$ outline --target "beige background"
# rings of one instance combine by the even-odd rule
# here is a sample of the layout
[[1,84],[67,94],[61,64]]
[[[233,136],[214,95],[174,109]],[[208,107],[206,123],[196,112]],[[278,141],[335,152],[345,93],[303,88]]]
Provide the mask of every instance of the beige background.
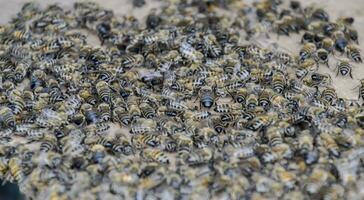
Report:
[[[302,0],[302,5],[307,5],[314,4],[327,10],[330,15],[332,20],[337,18],[339,16],[353,16],[355,19],[354,27],[358,30],[359,34],[360,48],[362,51],[364,48],[364,36],[360,33],[364,33],[364,0]],[[331,58],[330,62],[331,70],[324,66],[320,66],[319,72],[328,73],[331,75],[335,87],[339,96],[350,99],[357,99],[358,95],[358,88],[352,89],[359,85],[359,80],[364,78],[364,64],[352,63],[353,67],[353,73],[354,79],[347,77],[336,76],[335,66],[337,61],[335,59]],[[149,9],[158,7],[161,3],[157,0],[146,0],[147,4],[141,8],[133,8],[132,3],[131,5],[132,0],[94,0],[106,8],[114,10],[114,13],[119,16],[126,15],[133,15],[142,20],[147,14]],[[27,0],[0,0],[1,9],[0,16],[0,24],[4,24],[19,11],[22,5]],[[300,36],[296,35],[292,35],[293,39],[283,36],[278,39],[279,44],[293,52],[297,53],[299,51],[300,45],[299,47]],[[57,3],[66,8],[71,8],[75,0],[44,0],[40,1],[43,6],[48,4]],[[254,1],[251,0],[246,0],[247,5],[248,4]]]

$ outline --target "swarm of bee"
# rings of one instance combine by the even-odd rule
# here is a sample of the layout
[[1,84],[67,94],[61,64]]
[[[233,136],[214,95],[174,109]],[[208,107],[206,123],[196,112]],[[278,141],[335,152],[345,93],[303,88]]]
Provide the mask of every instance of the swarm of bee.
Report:
[[[160,10],[151,10],[145,21],[140,22],[133,16],[116,17],[112,11],[91,2],[75,3],[73,9],[66,10],[55,4],[42,9],[36,3],[27,3],[9,23],[0,27],[0,179],[18,184],[21,191],[30,199],[309,199],[341,199],[348,197],[362,199],[364,195],[361,189],[364,185],[364,109],[360,103],[364,96],[364,78],[359,84],[359,101],[339,97],[333,87],[330,75],[317,72],[319,68],[328,66],[328,60],[332,53],[338,58],[337,73],[346,76],[352,76],[352,63],[363,61],[358,46],[358,32],[353,28],[354,18],[344,17],[331,21],[325,9],[314,7],[302,7],[298,1],[291,1],[288,8],[279,0],[264,0],[249,6],[233,0],[192,1],[165,1]],[[262,46],[256,38],[278,35],[282,37],[302,33],[302,49],[295,53],[287,52],[274,45]],[[101,46],[88,44],[88,34],[94,34],[99,38]],[[237,11],[237,18],[222,14],[229,9]]]

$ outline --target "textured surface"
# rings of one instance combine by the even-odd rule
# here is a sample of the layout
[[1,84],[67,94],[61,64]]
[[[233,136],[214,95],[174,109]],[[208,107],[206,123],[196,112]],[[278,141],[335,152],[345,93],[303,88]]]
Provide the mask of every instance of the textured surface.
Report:
[[[161,129],[149,128],[156,125],[152,122],[143,118],[152,118],[153,120],[160,120],[165,115],[163,109],[157,109],[162,112],[155,117],[142,116],[143,120],[140,120],[140,135],[138,135],[138,125],[124,128],[131,128],[131,134],[128,134],[127,130],[117,127],[111,131],[103,131],[104,123],[97,123],[93,126],[94,120],[89,120],[89,126],[83,128],[81,132],[76,131],[71,135],[82,136],[86,135],[85,146],[87,146],[87,152],[91,154],[86,154],[79,153],[78,155],[82,155],[81,160],[90,160],[90,163],[103,163],[102,165],[96,164],[87,165],[86,169],[89,174],[92,174],[92,181],[98,188],[92,186],[92,189],[97,194],[104,197],[105,199],[109,199],[104,196],[103,192],[109,191],[108,180],[111,179],[112,182],[115,182],[112,193],[115,192],[123,193],[124,191],[119,190],[120,183],[128,184],[131,179],[136,182],[133,182],[129,185],[131,190],[135,190],[135,188],[152,187],[155,182],[153,178],[164,181],[158,178],[161,173],[163,176],[160,177],[164,178],[164,175],[167,174],[167,180],[172,180],[171,171],[167,171],[172,169],[174,174],[174,170],[176,173],[181,173],[182,175],[178,175],[187,179],[193,179],[194,181],[188,187],[178,188],[182,194],[186,193],[187,189],[190,190],[190,187],[196,190],[196,194],[203,195],[205,198],[209,190],[216,192],[215,194],[220,193],[222,187],[237,191],[246,191],[238,186],[237,182],[243,185],[246,184],[245,187],[250,188],[249,184],[251,184],[251,190],[256,190],[258,193],[266,193],[269,190],[273,192],[273,195],[281,196],[289,190],[283,190],[282,188],[298,187],[302,186],[308,193],[317,193],[318,196],[314,196],[312,198],[320,199],[320,196],[324,194],[332,194],[333,199],[335,195],[344,195],[344,188],[340,184],[331,184],[334,179],[338,182],[342,182],[346,190],[352,189],[348,195],[361,196],[357,194],[358,192],[364,192],[358,188],[362,188],[364,182],[361,180],[363,176],[360,173],[362,173],[362,166],[359,165],[359,159],[356,158],[363,155],[363,129],[358,128],[354,130],[357,126],[355,123],[359,125],[359,120],[354,119],[360,111],[362,117],[360,117],[361,127],[364,125],[363,110],[353,106],[351,110],[345,110],[338,114],[346,114],[350,116],[348,124],[346,128],[346,122],[342,122],[343,119],[346,119],[345,116],[342,118],[337,114],[334,105],[330,106],[330,110],[321,111],[321,109],[317,105],[306,104],[305,98],[301,96],[294,96],[297,97],[299,104],[305,105],[300,107],[303,109],[299,111],[307,114],[306,111],[310,113],[308,121],[312,121],[310,129],[302,124],[302,127],[297,124],[292,126],[289,123],[295,123],[295,117],[300,117],[301,114],[292,116],[289,110],[294,104],[284,104],[284,108],[278,106],[271,109],[272,112],[266,113],[265,110],[261,110],[264,105],[258,109],[250,108],[250,106],[245,107],[247,111],[253,111],[257,116],[249,124],[243,119],[243,115],[235,114],[235,112],[231,111],[232,116],[240,116],[239,121],[243,126],[239,126],[239,123],[228,124],[229,125],[220,124],[219,117],[227,116],[216,112],[230,113],[230,111],[218,111],[218,106],[209,110],[213,113],[211,118],[215,120],[202,120],[200,124],[194,123],[196,115],[193,113],[199,109],[192,104],[181,104],[178,101],[163,101],[156,104],[162,107],[178,107],[185,112],[183,118],[177,122],[176,118],[169,117],[167,121],[160,121],[157,123],[164,124]],[[63,169],[68,169],[66,164],[64,165],[66,168],[58,168],[59,165],[53,163],[58,163],[58,149],[49,150],[46,145],[49,144],[51,147],[54,136],[52,131],[54,131],[55,135],[62,132],[52,128],[60,127],[60,123],[65,122],[65,107],[60,108],[55,106],[51,109],[42,109],[41,115],[36,117],[38,123],[29,125],[35,125],[25,131],[26,135],[13,136],[19,140],[19,143],[27,144],[23,146],[39,147],[40,142],[45,145],[40,145],[41,151],[49,152],[36,154],[34,163],[39,164],[41,167],[46,166],[47,171],[49,166],[49,179],[52,179],[52,176],[62,177],[62,182],[72,183],[73,186],[72,195],[78,196],[81,188],[83,190],[81,186],[78,185],[82,184],[82,180],[84,183],[90,183],[88,174],[83,173],[85,176],[78,175],[68,177],[62,175]],[[334,82],[333,84],[339,96],[348,98],[356,99],[357,91],[350,90],[359,84],[359,80],[363,78],[362,65],[354,64],[353,68],[354,80],[348,77],[335,76],[336,72],[334,71],[336,60],[331,58],[331,69],[327,68],[323,65],[320,66],[321,72],[328,73],[332,76]],[[94,145],[95,142],[100,143],[110,149],[110,145],[122,139],[120,136],[127,136],[133,142],[133,146],[138,149],[137,153],[131,157],[133,158],[129,161],[136,165],[129,168],[126,167],[128,163],[120,161],[125,161],[124,157],[119,157],[114,160],[112,154],[109,151],[104,161],[101,149],[104,149],[99,143]],[[167,154],[172,158],[170,165],[167,167],[165,165],[162,166],[151,161],[159,161],[160,163],[165,163],[165,157],[157,149],[164,148],[167,140],[163,140],[167,138],[161,136],[163,134],[171,135],[172,138],[182,144],[182,141],[189,141],[183,140],[190,137],[196,143],[194,147],[191,146],[191,149],[179,149],[182,150],[178,154],[175,153]],[[278,38],[276,34],[270,34],[270,40],[262,40],[257,42],[262,45],[268,45],[275,41],[279,48],[282,48],[296,54],[299,49],[298,39],[301,37],[297,35],[291,35],[291,37],[281,36]],[[41,192],[36,199],[47,199],[45,197],[51,194],[57,194],[57,190],[61,195],[64,188],[61,189],[57,187],[57,181],[48,184],[45,182],[49,180],[46,178],[46,181],[38,181],[38,172],[43,172],[43,168],[37,168],[32,172],[32,179],[27,179],[29,182],[29,188],[22,189],[30,189],[30,183],[38,188],[43,187],[47,189]],[[148,6],[141,9],[131,10],[130,2],[125,6],[120,2],[112,1],[113,4],[101,4],[102,6],[115,10],[116,15],[128,14],[127,15],[135,15],[142,20],[147,12],[142,9],[150,9],[151,7],[157,7],[158,4],[149,3]],[[301,153],[307,166],[312,164],[311,157],[316,157],[318,159],[317,153],[315,154],[316,150],[311,153],[303,153],[302,149],[297,149],[297,142],[300,142],[300,138],[306,138],[309,141],[308,143],[312,143],[322,154],[318,165],[313,165],[306,168],[306,166],[300,156]],[[259,167],[254,167],[260,163],[256,156],[250,159],[246,159],[245,154],[249,158],[256,153],[265,162],[277,163],[272,165],[266,164],[262,165],[262,171],[256,172],[249,178],[250,183],[247,182],[248,179],[245,180],[245,176],[235,176],[232,181],[226,176],[231,175],[235,169],[229,170],[235,166],[237,174],[246,173],[247,177],[251,175],[249,169],[253,166],[254,169],[258,169]],[[108,94],[111,94],[106,87],[101,87],[107,85],[105,81],[97,81],[95,79],[90,79],[93,86],[96,86],[97,94],[94,94],[101,106],[101,101],[108,102],[109,97]],[[134,90],[138,92],[128,99],[128,109],[129,111],[133,109],[135,111],[135,107],[147,108],[145,106],[135,105],[135,102],[138,102],[139,96],[149,96],[150,99],[154,98],[154,96],[145,93],[150,90]],[[15,156],[11,158],[12,164],[9,164],[10,172],[17,180],[22,180],[22,177],[15,175],[19,173],[19,159]],[[186,167],[187,165],[179,165],[174,158],[178,158],[179,161],[190,162],[191,165],[203,163],[201,168],[198,167]],[[337,15],[352,16],[353,9],[351,9],[352,12],[348,12],[350,8],[341,8],[345,10],[341,13],[336,14],[331,14],[331,18],[336,18]],[[225,146],[225,142],[230,141],[232,145],[235,145],[236,140],[242,140],[250,144],[242,144],[247,146]],[[194,134],[188,135],[184,128],[178,128],[179,126],[174,126],[174,123],[167,123],[164,122],[174,122],[175,119],[178,125],[184,124],[183,127],[195,127],[188,130]],[[34,136],[35,140],[37,140],[37,130],[42,131],[40,133],[50,137],[38,138],[40,141],[38,142],[30,141],[26,142],[30,138]],[[185,61],[196,60],[185,55],[191,55],[186,53],[191,53],[183,48],[176,47],[186,58]],[[258,92],[258,89],[253,91],[252,88],[249,88],[248,93],[250,93],[252,98],[259,94],[259,99],[263,93]],[[97,41],[96,37],[89,33],[90,40],[93,45],[98,46],[101,44]],[[10,119],[10,108],[0,108],[1,112]],[[298,195],[301,188],[297,188],[297,190],[286,195],[287,199],[293,198],[294,195]],[[83,170],[81,165],[82,163],[74,162],[79,160],[72,160],[72,166],[82,168],[82,170],[78,171],[73,169],[71,171],[77,171],[77,173]],[[121,64],[106,63],[102,66],[108,69],[112,67],[121,66]],[[61,153],[63,156],[68,158],[70,154],[66,151],[68,148],[65,148],[66,145],[62,144],[61,149],[65,150]],[[216,77],[213,75],[207,79],[206,86],[208,88],[210,86],[210,88],[214,80],[212,77]],[[100,171],[112,170],[112,172],[105,173],[105,179],[101,180],[99,174]],[[361,24],[358,21],[362,21],[360,17],[354,16],[356,18],[355,27],[361,28]],[[136,192],[136,198],[141,198],[143,194],[143,190],[139,190]],[[26,149],[18,147],[19,152],[23,152],[17,155],[26,155]],[[71,2],[63,2],[60,4],[66,8],[69,8]],[[322,5],[323,8],[328,9],[331,13],[330,6],[334,6],[332,4]],[[340,157],[336,143],[340,144],[340,152],[343,152],[340,158],[333,157]],[[351,187],[351,180],[356,184],[358,189],[356,190]],[[225,126],[233,129],[227,129],[221,133],[218,128],[224,128]],[[330,96],[329,92],[321,97],[318,97],[319,100]],[[9,126],[8,133],[12,134],[11,123],[6,123]],[[261,126],[269,126],[269,130],[260,130]],[[271,149],[277,154],[266,153],[270,151],[270,147],[266,143],[273,147]],[[235,111],[240,109],[236,104],[231,109]],[[22,127],[18,123],[16,128],[20,133]],[[360,169],[357,176],[352,176],[351,172],[356,173],[357,169]],[[295,149],[295,155],[293,158],[290,148]],[[161,145],[153,141],[155,136],[157,142],[161,138]],[[141,88],[141,81],[136,81],[139,84],[134,87]],[[62,138],[59,142],[73,141],[72,139],[64,140]],[[72,59],[83,60],[82,57],[72,57]],[[57,64],[54,68],[49,67],[52,72],[54,69],[59,69]],[[239,130],[250,129],[255,131],[244,130],[241,136]],[[162,57],[162,53],[156,53],[156,57]],[[140,70],[145,70],[146,66],[137,66],[140,67]],[[293,133],[299,136],[292,135],[292,128],[297,128],[297,131],[293,130]],[[173,183],[175,182],[171,181],[167,184],[175,187]],[[327,118],[326,111],[330,111],[329,118]],[[349,150],[347,148],[352,146],[358,147]],[[260,176],[265,174],[269,174],[269,179],[264,176]],[[227,86],[225,84],[227,81],[222,81],[224,84],[220,84],[221,86]],[[290,160],[288,164],[286,159],[281,159],[281,156]],[[118,168],[114,166],[114,163],[119,163]],[[251,147],[256,147],[255,144],[258,144],[257,147],[253,151]],[[186,46],[186,43],[182,43],[177,45]],[[182,64],[175,68],[178,69],[182,68]],[[250,136],[255,139],[253,141],[249,140]],[[4,134],[7,132],[0,130],[0,133]],[[132,30],[128,28],[122,28],[123,30]],[[80,68],[74,68],[78,73]],[[85,101],[87,95],[82,95]],[[11,107],[14,113],[16,107]],[[73,117],[71,123],[76,123]],[[315,136],[314,143],[311,134]],[[223,151],[214,148],[224,148]],[[252,50],[252,55],[256,56],[257,54],[253,54],[255,51]],[[274,112],[279,112],[279,115],[276,116]],[[158,190],[155,190],[159,194],[163,193]],[[64,68],[66,74],[70,72]],[[263,83],[265,87],[270,83]],[[217,88],[224,92],[224,88]],[[272,104],[279,105],[279,101]],[[219,105],[226,105],[221,101]],[[113,119],[114,125],[116,124],[116,119]],[[196,77],[202,76],[202,74],[197,74]],[[329,135],[333,134],[335,140]],[[6,142],[4,144],[11,145],[11,143]],[[114,196],[114,194],[105,193],[111,195],[109,197]],[[47,34],[42,32],[42,37]],[[173,89],[173,84],[168,86]],[[355,8],[355,4],[349,4]],[[255,65],[249,67],[255,69]],[[191,102],[191,98],[185,97]],[[120,131],[114,134],[112,131]],[[212,142],[216,142],[216,146],[213,145]],[[92,157],[84,156],[84,155],[92,155]],[[280,162],[275,162],[275,159],[278,159]],[[25,117],[28,113],[23,112]],[[229,161],[229,157],[231,155],[231,162]],[[191,56],[199,57],[196,54]],[[223,106],[220,106],[220,109],[223,110]],[[158,169],[158,171],[154,172],[154,169]],[[217,150],[212,152],[210,149]],[[44,2],[48,4],[53,2]],[[16,9],[10,12],[16,12]],[[143,45],[148,46],[146,42]],[[322,115],[317,115],[317,113],[321,113]],[[244,161],[239,162],[241,158]],[[244,159],[249,160],[246,163]],[[299,172],[301,169],[304,173]],[[202,179],[199,175],[204,176]],[[90,63],[84,64],[88,66]],[[34,65],[38,67],[42,65]],[[191,119],[186,121],[183,119]],[[227,192],[226,194],[230,194],[231,192]],[[11,17],[11,14],[6,14]],[[5,16],[3,19],[6,22]],[[177,72],[182,72],[182,69]],[[209,145],[205,148],[204,145]],[[270,178],[278,181],[273,181]],[[306,188],[306,183],[309,183]],[[67,60],[73,62],[74,60]],[[264,63],[265,61],[258,61]],[[345,128],[338,128],[339,126]],[[220,133],[216,135],[215,132]],[[113,138],[115,134],[117,137]],[[22,158],[24,161],[26,157]],[[227,160],[220,160],[222,158]],[[131,169],[128,171],[124,169]],[[85,197],[79,199],[86,199]],[[39,108],[40,111],[43,107]],[[313,110],[309,109],[314,107]],[[359,29],[359,32],[363,32]],[[211,53],[205,53],[207,55]],[[102,72],[102,70],[96,73]],[[43,93],[46,93],[45,89]],[[8,105],[15,106],[13,104]],[[294,114],[296,111],[292,111]],[[355,137],[351,137],[353,134]],[[22,136],[28,136],[28,138]],[[146,146],[152,146],[147,148]],[[205,162],[208,161],[208,165]],[[150,161],[152,164],[148,164]],[[80,181],[79,183],[74,181]],[[137,182],[142,180],[143,182]],[[43,186],[40,183],[43,182]],[[246,195],[252,195],[248,193]],[[212,129],[213,124],[214,130]],[[287,118],[282,117],[287,116]],[[165,124],[167,128],[164,127]],[[51,193],[49,191],[54,191]],[[142,80],[144,79],[139,77]],[[249,142],[252,142],[252,145]],[[152,176],[149,173],[152,173]]]

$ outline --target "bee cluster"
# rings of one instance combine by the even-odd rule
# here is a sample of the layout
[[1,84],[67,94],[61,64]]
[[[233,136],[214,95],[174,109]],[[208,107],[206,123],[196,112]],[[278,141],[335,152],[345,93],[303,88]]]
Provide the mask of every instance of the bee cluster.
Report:
[[[0,178],[18,184],[22,192],[30,199],[275,199],[341,199],[345,197],[362,199],[364,195],[361,190],[364,185],[364,110],[359,101],[340,98],[333,87],[330,75],[319,73],[318,68],[327,66],[332,53],[346,53],[347,59],[339,58],[337,73],[351,76],[351,62],[362,62],[360,51],[355,45],[359,35],[352,26],[354,18],[344,17],[332,22],[324,9],[313,7],[303,7],[295,0],[285,7],[280,0],[266,0],[247,6],[238,1],[171,1],[165,3],[159,10],[151,10],[144,23],[129,15],[121,19],[109,11],[92,2],[75,3],[73,9],[66,10],[55,4],[42,9],[33,3],[27,3],[9,23],[0,27]],[[263,47],[256,38],[295,34],[302,32],[302,49],[296,54],[285,51],[273,44]],[[101,46],[89,44],[85,31],[100,38]],[[364,99],[364,78],[358,87],[360,99]],[[225,15],[227,10],[236,12],[236,16]]]

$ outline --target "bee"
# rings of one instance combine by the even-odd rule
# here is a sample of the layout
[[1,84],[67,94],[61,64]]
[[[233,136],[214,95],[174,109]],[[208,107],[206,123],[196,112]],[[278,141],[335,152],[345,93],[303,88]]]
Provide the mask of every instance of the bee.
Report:
[[109,121],[111,118],[111,112],[110,105],[109,105],[105,103],[102,103],[98,105],[98,110],[101,122],[102,121]]
[[231,94],[234,100],[234,101],[239,103],[244,104],[246,103],[246,99],[249,93],[247,89],[245,88],[239,88]]
[[348,59],[349,57],[354,61],[358,63],[361,63],[362,61],[361,54],[359,49],[353,45],[349,45],[345,47],[345,51],[347,54]]
[[200,107],[202,106],[209,109],[210,108],[214,105],[215,102],[214,91],[211,87],[205,86],[201,88],[199,92],[200,102]]
[[222,50],[215,36],[211,34],[204,36],[204,43],[206,51],[210,54],[207,55],[211,55],[213,57],[219,57],[222,52]]
[[96,88],[99,98],[106,103],[109,103],[111,99],[110,95],[111,91],[107,82],[103,81],[99,81],[96,85]]
[[358,44],[359,44],[358,33],[358,31],[351,27],[346,27],[345,34],[346,38],[347,38],[353,41]]
[[301,49],[299,53],[299,61],[302,62],[306,60],[306,59],[311,57],[316,51],[316,45],[313,43],[306,43]]
[[206,119],[207,119],[212,115],[211,112],[207,111],[192,112],[190,111],[184,113],[184,117],[186,120],[190,120],[190,119],[194,120],[199,121]]
[[127,105],[127,110],[132,120],[139,118],[141,116],[141,112],[138,104],[139,102],[136,96],[132,96],[128,98],[127,104],[128,106]]
[[330,103],[330,104],[335,100],[337,99],[337,95],[335,90],[334,88],[330,88],[328,87],[326,88],[322,91],[321,98]]
[[321,42],[321,48],[325,49],[327,52],[332,53],[333,53],[334,48],[335,46],[335,42],[329,37],[325,37]]
[[25,41],[31,39],[32,36],[30,31],[27,29],[23,29],[25,30],[14,30],[12,33],[13,38],[16,40],[21,40]]
[[216,107],[214,109],[215,112],[222,113],[230,113],[236,111],[240,109],[242,109],[242,105],[239,103],[235,103],[231,104],[227,103],[220,103],[216,102]]
[[355,147],[358,143],[358,141],[354,133],[353,132],[348,130],[349,129],[343,129],[345,130],[341,133],[334,135],[334,138],[337,144],[343,147],[348,148]]
[[179,50],[182,56],[194,62],[199,63],[203,60],[201,59],[205,56],[202,53],[198,51],[194,48],[188,42],[184,41],[185,42],[182,42],[180,47]]
[[347,59],[342,59],[340,60],[339,60],[336,67],[337,71],[337,74],[336,75],[340,74],[339,73],[343,76],[347,76],[348,75],[352,78],[353,78],[352,73],[352,67],[350,63]]
[[303,81],[303,83],[307,86],[311,87],[320,86],[326,86],[332,83],[332,80],[330,75],[329,74],[325,74],[315,73],[317,72],[310,74],[310,77],[306,77]]
[[359,87],[358,98],[359,100],[360,98],[364,100],[364,79],[361,79],[360,81],[360,85],[357,87]]
[[329,52],[328,51],[322,48],[321,48],[317,50],[315,56],[315,58],[317,63],[322,63],[326,65],[326,66],[330,68],[328,60],[329,54],[328,56]]
[[43,152],[47,152],[51,150],[56,149],[57,145],[57,138],[55,136],[51,135],[46,135],[43,140],[43,141],[40,146],[40,151]]
[[310,130],[306,130],[302,131],[298,138],[298,147],[301,154],[305,154],[313,150],[314,146],[313,145],[313,138],[309,131]]
[[96,144],[91,147],[91,158],[94,163],[101,163],[106,154],[106,150],[104,146],[99,144]]
[[29,68],[28,64],[24,63],[19,63],[16,67],[14,71],[15,81],[19,82],[23,81],[26,76],[27,72]]
[[294,20],[292,16],[287,16],[287,15],[283,17],[277,22],[276,23],[276,30],[278,34],[278,35],[283,34],[287,36],[289,36],[290,31],[291,31],[294,26]]
[[131,126],[130,134],[144,134],[149,133],[155,131],[157,126],[156,122],[150,119],[145,119],[143,120],[139,120],[134,122]]
[[41,48],[41,51],[46,54],[53,54],[59,52],[61,50],[61,46],[59,45],[57,41],[54,41],[50,42],[45,45]]
[[278,128],[276,127],[269,127],[267,130],[266,134],[269,142],[270,146],[274,147],[282,144],[283,142],[283,140],[280,132]]
[[156,112],[154,108],[152,107],[147,103],[141,103],[139,106],[139,107],[141,111],[141,115],[145,118],[152,118],[156,117]]
[[101,45],[103,45],[105,41],[106,40],[110,38],[111,36],[111,28],[109,24],[105,23],[101,23],[96,26],[96,28],[97,34],[99,38],[100,42],[101,40]]
[[81,144],[81,141],[79,141],[76,139],[70,136],[68,136],[61,139],[62,149],[62,153],[69,155],[71,157],[76,157],[80,155],[86,150],[84,146],[84,145]]
[[10,158],[8,166],[9,166],[9,170],[12,180],[13,178],[16,182],[20,183],[24,180],[25,176],[22,169],[21,164],[21,160],[19,158],[13,157],[14,158]]
[[271,104],[271,103],[270,99],[273,93],[273,91],[269,89],[264,89],[259,95],[258,99],[259,105],[260,106],[264,107],[266,110]]
[[127,69],[129,69],[135,67],[140,67],[144,62],[144,58],[143,56],[139,54],[134,54],[136,55],[127,55],[122,58],[122,66]]
[[158,118],[157,123],[158,129],[167,135],[172,135],[179,131],[183,129],[181,125],[176,122],[176,121],[168,119],[167,117],[163,117],[159,119]]
[[1,107],[0,112],[0,120],[5,127],[8,127],[15,128],[16,124],[15,119],[15,117],[11,109],[7,107]]
[[251,110],[257,107],[259,104],[258,96],[253,93],[252,93],[248,95],[246,99],[246,104],[245,102],[246,108],[248,108],[250,110]]
[[227,125],[226,123],[222,122],[222,121],[219,117],[215,117],[215,116],[211,118],[209,122],[210,123],[210,127],[214,128],[214,129],[217,133],[221,133],[224,132]]
[[267,115],[263,116],[260,116],[255,118],[247,124],[246,128],[253,131],[256,131],[260,130],[265,127],[269,125],[273,122],[273,119],[271,118]]
[[79,92],[79,96],[86,102],[92,105],[95,105],[97,101],[94,95],[88,90],[82,90]]
[[[195,152],[185,152],[188,154],[182,155],[182,156],[187,164],[191,166],[194,166],[206,163],[210,160],[212,159],[213,153],[207,146],[206,148],[202,148]],[[181,151],[180,154],[182,153]]]
[[128,111],[121,107],[116,107],[118,108],[114,108],[112,112],[113,114],[112,113],[112,118],[114,122],[118,122],[123,125],[126,126],[130,124],[132,119],[131,118],[131,117],[128,112]]
[[306,32],[304,32],[303,36],[302,34],[301,43],[304,44],[309,43],[313,43],[314,41],[315,33],[308,31]]
[[329,15],[325,10],[321,8],[317,8],[316,10],[315,8],[311,14],[311,16],[314,20],[315,19],[323,21],[329,21]]
[[158,162],[162,164],[169,164],[169,162],[170,162],[168,157],[163,151],[156,149],[144,149],[141,153],[141,157],[150,162]]
[[166,105],[168,109],[179,110],[177,111],[184,110],[188,109],[187,105],[184,105],[186,104],[182,102],[177,100],[170,99],[169,101],[168,99]]
[[74,44],[73,42],[66,37],[61,36],[56,39],[58,44],[62,47],[60,48],[68,49],[66,48],[71,48]]
[[148,146],[154,148],[159,146],[160,144],[160,138],[158,135],[150,134],[145,134],[143,135],[133,135],[131,139],[131,142],[135,148],[139,149],[143,149],[147,147]]
[[15,115],[19,114],[24,110],[25,106],[26,106],[24,101],[22,97],[17,96],[15,97],[11,100],[9,101],[10,105],[9,106],[12,110],[12,111]]
[[283,93],[284,90],[286,85],[286,79],[283,73],[279,72],[276,72],[273,76],[272,82],[272,86],[273,90],[279,93]]
[[118,153],[123,153],[123,154],[128,156],[129,155],[133,154],[134,150],[132,145],[129,141],[124,138],[121,138],[117,141],[119,142],[115,142],[112,147],[112,151],[117,154]]
[[171,137],[167,136],[162,136],[161,139],[161,146],[164,151],[171,152],[176,152],[177,150],[178,145],[176,141]]
[[85,104],[82,104],[80,109],[82,114],[84,115],[87,123],[95,123],[95,122],[99,121],[99,117],[97,112],[94,110],[92,105],[87,103],[83,103]]
[[327,150],[329,151],[330,155],[331,155],[338,158],[339,156],[340,158],[340,151],[338,146],[333,137],[328,133],[321,133],[320,136],[321,141],[322,139],[322,143]]
[[345,37],[344,33],[343,33],[340,31],[336,31],[335,33],[334,31],[335,45],[335,49],[341,53],[344,53],[345,52],[345,48],[348,44],[348,42],[346,38]]

